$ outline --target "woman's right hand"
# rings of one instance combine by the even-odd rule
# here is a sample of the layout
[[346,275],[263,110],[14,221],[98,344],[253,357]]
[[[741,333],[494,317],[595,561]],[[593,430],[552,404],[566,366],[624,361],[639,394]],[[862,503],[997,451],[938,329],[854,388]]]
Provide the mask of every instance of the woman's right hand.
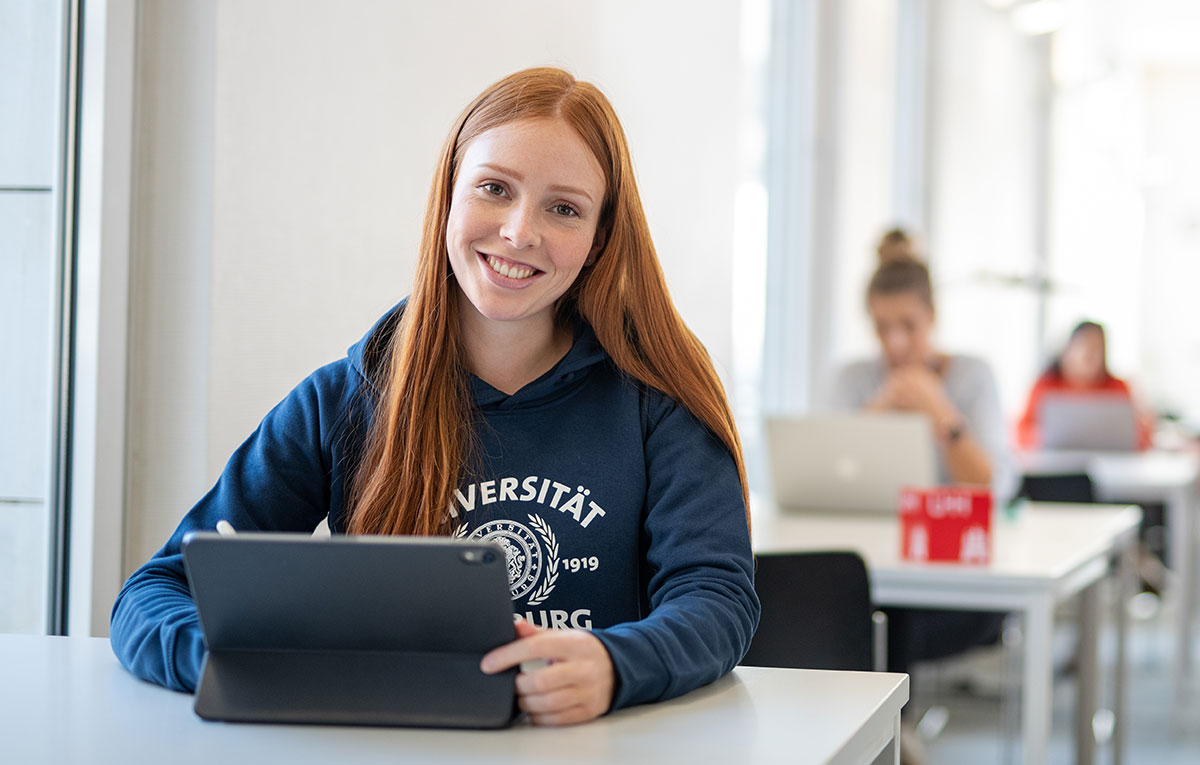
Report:
[[522,670],[516,677],[516,688],[519,707],[529,715],[530,722],[535,725],[561,726],[585,722],[606,713],[612,703],[615,684],[615,670],[607,650],[602,642],[589,631],[580,629],[540,629],[523,620],[515,622],[517,639],[488,653],[481,661],[481,670],[490,674],[519,666],[524,662],[545,662],[531,671]]
[[936,426],[957,422],[962,418],[947,395],[941,378],[927,367],[920,365],[909,365],[892,370],[867,409],[877,411],[899,410],[922,412],[929,416]]

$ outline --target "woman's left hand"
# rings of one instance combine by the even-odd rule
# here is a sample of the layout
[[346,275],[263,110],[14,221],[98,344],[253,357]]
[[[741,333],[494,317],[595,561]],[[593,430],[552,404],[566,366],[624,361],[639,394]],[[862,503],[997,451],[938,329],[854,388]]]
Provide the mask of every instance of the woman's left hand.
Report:
[[541,629],[522,620],[516,622],[517,640],[495,649],[484,656],[481,662],[482,672],[493,674],[515,667],[526,661],[547,661],[546,666],[516,675],[516,688],[519,706],[535,725],[568,725],[587,721],[606,713],[611,705],[614,686],[614,669],[608,653],[602,642],[588,631],[576,629],[554,630]]

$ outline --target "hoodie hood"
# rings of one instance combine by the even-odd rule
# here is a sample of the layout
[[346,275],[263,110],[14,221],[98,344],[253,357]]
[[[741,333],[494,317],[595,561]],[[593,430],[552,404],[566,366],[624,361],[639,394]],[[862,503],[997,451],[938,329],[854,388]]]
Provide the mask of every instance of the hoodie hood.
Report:
[[398,325],[407,301],[407,297],[398,303],[376,321],[360,340],[348,348],[347,355],[351,369],[377,394],[380,390],[380,384],[382,372],[381,366],[391,339]]
[[[471,373],[469,384],[475,403],[483,410],[514,410],[540,406],[570,393],[595,365],[612,363],[590,325],[581,318],[576,318],[572,347],[551,369],[510,396]],[[407,301],[401,301],[380,318],[362,338],[348,349],[347,354],[351,367],[375,393],[380,392],[383,370],[382,363]]]

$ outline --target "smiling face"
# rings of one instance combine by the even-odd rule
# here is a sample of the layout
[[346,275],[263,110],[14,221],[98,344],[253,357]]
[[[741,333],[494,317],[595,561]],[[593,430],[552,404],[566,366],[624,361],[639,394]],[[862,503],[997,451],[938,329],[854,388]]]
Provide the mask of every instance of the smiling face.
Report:
[[599,249],[595,238],[605,191],[605,180],[599,164],[578,134],[565,122],[555,119],[532,119],[505,124],[481,134],[468,145],[458,167],[446,229],[448,257],[458,285],[470,307],[487,320],[502,322],[552,321],[554,304],[573,284],[589,256]]
[[869,298],[868,307],[888,366],[893,368],[913,364],[924,364],[933,355],[932,338],[934,315],[933,309],[916,293],[907,291],[874,295]]

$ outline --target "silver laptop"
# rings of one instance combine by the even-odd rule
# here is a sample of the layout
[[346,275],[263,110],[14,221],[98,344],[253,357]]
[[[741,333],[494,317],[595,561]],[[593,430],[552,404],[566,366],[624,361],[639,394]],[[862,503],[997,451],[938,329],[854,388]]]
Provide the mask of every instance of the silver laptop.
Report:
[[1042,446],[1046,449],[1071,450],[1111,450],[1134,451],[1137,446],[1135,414],[1131,403],[1126,396],[1100,394],[1088,395],[1047,393],[1041,401],[1039,413]]
[[768,417],[766,426],[774,496],[780,510],[846,511],[896,513],[899,489],[907,485],[928,486],[937,484],[936,455],[931,424],[925,416],[916,414],[887,413],[810,416],[798,418]]

